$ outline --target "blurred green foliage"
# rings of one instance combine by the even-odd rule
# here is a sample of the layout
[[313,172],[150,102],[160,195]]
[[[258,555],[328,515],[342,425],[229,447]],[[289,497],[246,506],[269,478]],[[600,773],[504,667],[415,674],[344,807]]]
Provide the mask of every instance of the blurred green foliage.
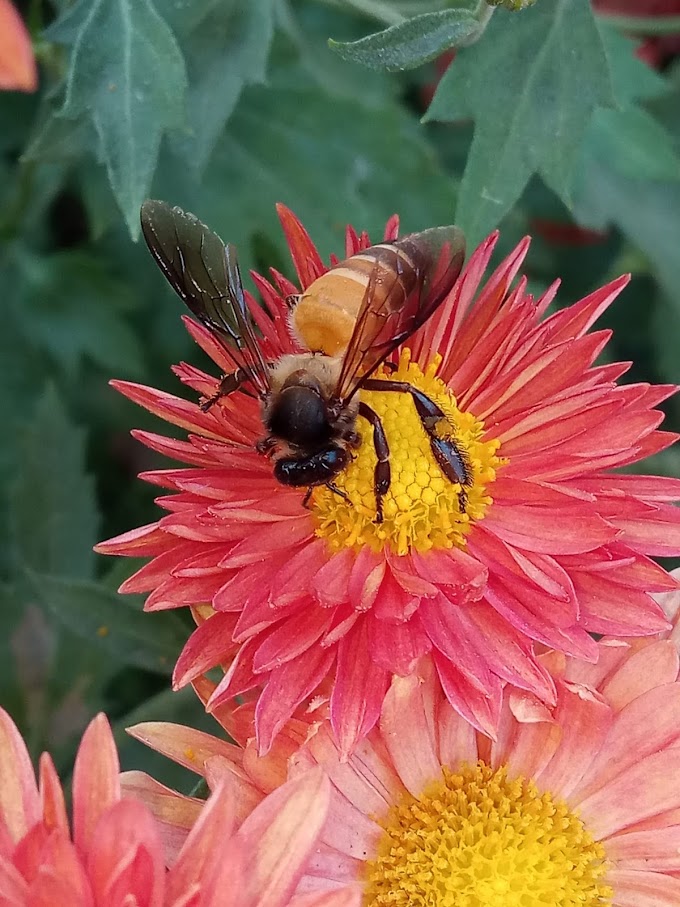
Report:
[[[190,627],[183,614],[141,614],[141,600],[114,592],[133,566],[94,558],[94,542],[155,519],[153,491],[134,476],[162,462],[128,437],[131,426],[166,430],[109,389],[112,375],[178,392],[169,365],[183,358],[202,361],[179,322],[181,311],[139,240],[138,205],[149,195],[188,207],[239,249],[243,266],[265,270],[271,265],[291,274],[273,203],[284,201],[303,219],[324,256],[341,250],[347,221],[378,236],[387,217],[398,211],[405,231],[457,221],[475,242],[500,223],[504,253],[526,232],[537,234],[526,267],[534,291],[563,276],[562,305],[627,269],[636,277],[607,319],[617,331],[607,356],[636,361],[629,380],[680,382],[680,66],[670,55],[659,72],[642,62],[615,20],[598,18],[585,0],[545,0],[518,14],[470,3],[418,0],[33,0],[23,5],[41,67],[41,87],[36,95],[0,94],[0,279],[4,296],[0,381],[2,508],[0,622],[7,649],[0,663],[0,701],[15,715],[35,754],[48,746],[66,768],[83,725],[97,709],[106,709],[118,727],[151,716],[211,727],[191,693],[168,693],[169,673]],[[680,475],[680,454],[670,450],[645,469]],[[147,768],[155,758],[130,741],[122,755]],[[457,44],[457,57],[440,82],[439,53]],[[668,403],[669,427],[680,427],[678,402]],[[164,762],[159,778],[178,781]]]

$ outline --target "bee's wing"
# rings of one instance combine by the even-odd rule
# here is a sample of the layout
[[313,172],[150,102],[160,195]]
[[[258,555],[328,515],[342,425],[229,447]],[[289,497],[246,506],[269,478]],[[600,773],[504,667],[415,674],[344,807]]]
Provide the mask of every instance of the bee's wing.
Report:
[[225,351],[236,367],[242,369],[248,380],[261,396],[269,391],[269,372],[256,338],[253,321],[247,306],[234,247],[223,243],[220,238],[193,215],[160,201],[146,200],[141,207],[141,223],[143,235],[152,254],[168,281],[198,320],[220,340]]
[[[336,398],[345,401],[351,398],[362,384],[389,355],[427,321],[448,295],[461,271],[465,253],[465,242],[462,232],[457,227],[440,227],[404,237],[392,245],[392,249],[383,248],[370,273],[368,282],[353,331],[345,354],[335,394]],[[412,287],[405,294],[403,279],[414,279]],[[400,251],[407,255],[415,273],[410,274],[411,267],[405,263]]]

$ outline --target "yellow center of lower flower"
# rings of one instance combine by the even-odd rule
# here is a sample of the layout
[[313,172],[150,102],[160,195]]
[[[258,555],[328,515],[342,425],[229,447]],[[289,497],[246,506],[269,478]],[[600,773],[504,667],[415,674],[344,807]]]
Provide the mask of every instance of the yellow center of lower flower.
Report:
[[374,472],[377,460],[373,438],[373,427],[362,417],[357,418],[357,429],[362,439],[352,463],[334,481],[346,498],[323,486],[314,490],[311,507],[317,523],[317,535],[325,538],[333,552],[348,547],[360,548],[367,545],[377,552],[389,544],[394,553],[404,555],[413,549],[422,552],[437,548],[464,547],[466,535],[474,522],[481,519],[493,499],[485,492],[503,461],[495,455],[500,445],[498,440],[483,441],[484,425],[471,414],[458,409],[454,396],[436,374],[442,358],[437,355],[424,372],[410,360],[410,350],[403,350],[397,371],[391,373],[381,370],[375,375],[379,379],[404,382],[421,391],[446,415],[432,430],[438,438],[451,439],[469,467],[471,481],[466,487],[445,477],[433,454],[430,440],[409,393],[361,391],[361,399],[380,417],[388,443],[391,479],[389,488],[383,499],[383,523],[377,522]]
[[602,881],[607,869],[603,846],[593,840],[578,817],[562,802],[553,800],[550,794],[539,794],[533,783],[520,778],[509,781],[505,768],[494,770],[482,761],[455,774],[444,768],[442,779],[417,799],[409,795],[380,822],[384,830],[376,857],[366,865],[365,907],[549,907],[603,907],[611,903],[612,889]]

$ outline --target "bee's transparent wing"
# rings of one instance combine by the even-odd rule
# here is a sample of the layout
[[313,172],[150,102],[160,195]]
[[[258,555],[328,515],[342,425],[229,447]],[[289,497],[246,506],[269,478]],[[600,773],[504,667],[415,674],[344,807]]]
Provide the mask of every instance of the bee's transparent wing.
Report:
[[143,235],[152,254],[168,281],[198,320],[220,340],[225,352],[237,369],[241,369],[254,389],[262,396],[269,391],[269,371],[263,358],[255,332],[255,327],[246,302],[234,246],[224,244],[218,236],[193,215],[160,201],[146,200],[141,207],[141,223]]

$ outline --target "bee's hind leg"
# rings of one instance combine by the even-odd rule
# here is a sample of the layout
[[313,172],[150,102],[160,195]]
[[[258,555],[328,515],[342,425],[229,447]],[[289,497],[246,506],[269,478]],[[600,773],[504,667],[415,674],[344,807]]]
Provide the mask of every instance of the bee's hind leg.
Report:
[[384,392],[389,391],[411,394],[416,412],[425,431],[429,438],[431,450],[441,470],[451,483],[460,485],[459,506],[461,512],[465,512],[467,501],[467,490],[473,484],[473,473],[467,454],[459,445],[454,437],[448,436],[443,437],[438,434],[438,426],[448,421],[445,414],[438,405],[421,391],[405,382],[386,380],[367,379],[361,386],[367,390]]
[[376,504],[376,515],[375,522],[383,523],[383,498],[390,486],[391,474],[389,447],[381,420],[376,412],[363,402],[359,403],[359,415],[366,419],[373,427],[373,440],[377,461],[374,472],[374,489]]

